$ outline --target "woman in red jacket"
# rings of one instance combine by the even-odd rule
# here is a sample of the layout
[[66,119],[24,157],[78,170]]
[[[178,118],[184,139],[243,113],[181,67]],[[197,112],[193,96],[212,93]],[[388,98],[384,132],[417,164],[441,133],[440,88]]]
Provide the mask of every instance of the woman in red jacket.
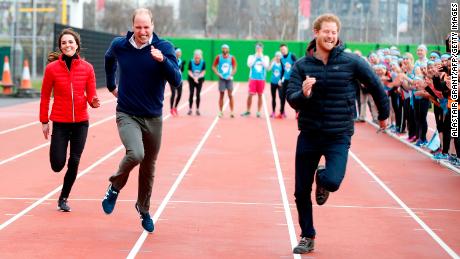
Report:
[[[70,142],[70,153],[67,165],[68,168],[64,178],[64,184],[58,202],[58,210],[68,212],[71,210],[67,203],[67,199],[77,176],[79,161],[85,145],[89,125],[88,121],[87,102],[91,107],[96,108],[100,106],[99,98],[96,95],[96,86],[94,70],[92,65],[80,58],[79,53],[81,48],[79,35],[71,29],[64,29],[59,36],[57,43],[62,54],[55,60],[48,64],[45,71],[42,84],[40,110],[40,120],[42,124],[42,129],[45,139],[48,139],[50,128],[48,124],[49,120],[53,121],[50,150],[50,161],[52,170],[59,173],[65,165],[67,154],[67,148]],[[49,110],[50,97],[53,90],[54,100],[49,117]],[[48,56],[53,60],[53,55]]]

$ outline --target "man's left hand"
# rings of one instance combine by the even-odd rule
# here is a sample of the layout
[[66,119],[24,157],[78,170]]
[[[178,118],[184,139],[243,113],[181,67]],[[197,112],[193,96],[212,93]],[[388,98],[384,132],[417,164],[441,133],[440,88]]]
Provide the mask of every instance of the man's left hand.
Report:
[[160,50],[155,48],[154,46],[151,46],[151,54],[154,59],[159,62],[163,62],[164,58],[164,56]]

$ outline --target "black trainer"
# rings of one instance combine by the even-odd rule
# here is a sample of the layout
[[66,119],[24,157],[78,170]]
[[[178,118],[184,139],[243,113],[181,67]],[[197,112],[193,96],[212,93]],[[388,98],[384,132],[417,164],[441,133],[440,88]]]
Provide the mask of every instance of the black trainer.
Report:
[[147,231],[151,233],[154,231],[154,225],[153,221],[148,212],[141,212],[139,208],[137,203],[136,202],[135,207],[136,209],[139,214],[141,219],[142,219],[142,227]]
[[325,166],[321,165],[319,165],[316,171],[315,179],[316,185],[315,198],[318,205],[322,205],[325,204],[329,196],[329,191],[328,191],[318,183],[318,176],[325,168]]
[[70,212],[71,210],[72,209],[68,206],[67,202],[67,198],[61,198],[58,200],[58,204],[57,208],[59,211],[66,212]]
[[293,253],[296,254],[301,254],[308,253],[314,250],[314,238],[312,238],[302,237],[299,242],[299,243],[295,248],[294,246]]
[[104,198],[102,202],[102,206],[104,211],[106,214],[110,214],[113,212],[116,202],[119,192],[115,190],[112,186],[113,185],[109,185],[108,189]]

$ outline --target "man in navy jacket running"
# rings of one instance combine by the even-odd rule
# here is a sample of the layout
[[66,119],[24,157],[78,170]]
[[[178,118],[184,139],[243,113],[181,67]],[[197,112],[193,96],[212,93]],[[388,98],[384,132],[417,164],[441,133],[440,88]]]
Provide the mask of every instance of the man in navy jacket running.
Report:
[[[117,98],[116,119],[118,129],[121,140],[127,151],[115,174],[110,177],[110,184],[102,204],[103,209],[106,214],[112,213],[119,193],[126,183],[130,172],[135,166],[139,165],[138,197],[135,206],[141,217],[143,229],[153,233],[154,225],[149,213],[155,166],[160,147],[162,131],[162,112],[166,80],[173,87],[179,86],[181,81],[181,75],[178,67],[173,44],[159,38],[153,31],[152,13],[147,9],[141,8],[134,11],[132,20],[133,24],[133,32],[128,32],[126,37],[118,37],[113,40],[105,55],[105,67],[108,90]],[[115,81],[117,70],[119,77],[118,88]]]
[[[298,127],[300,131],[297,142],[295,164],[295,196],[301,230],[301,240],[292,252],[301,254],[311,252],[314,248],[315,230],[313,226],[311,192],[316,171],[316,201],[318,205],[323,205],[331,192],[337,191],[344,177],[345,173],[350,142],[354,131],[355,92],[356,80],[365,85],[374,99],[379,113],[378,117],[381,129],[385,129],[389,111],[388,98],[379,79],[368,64],[361,58],[353,53],[344,53],[344,47],[338,37],[341,23],[338,17],[332,14],[323,14],[316,19],[313,24],[314,38],[307,48],[306,56],[297,61],[294,66],[287,89],[287,101],[295,110],[299,111],[298,122]],[[318,166],[321,156],[325,156],[326,166]]]

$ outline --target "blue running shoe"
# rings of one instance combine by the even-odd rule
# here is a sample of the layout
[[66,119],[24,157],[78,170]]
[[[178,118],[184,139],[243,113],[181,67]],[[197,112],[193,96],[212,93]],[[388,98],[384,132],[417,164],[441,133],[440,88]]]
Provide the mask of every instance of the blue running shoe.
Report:
[[437,160],[446,160],[450,157],[449,156],[448,154],[438,153],[434,155],[433,154],[433,158]]
[[418,141],[417,139],[417,143],[416,141],[415,146],[420,147],[422,146],[423,142],[423,141],[419,139]]
[[451,162],[451,164],[457,167],[460,167],[460,159],[458,158],[456,158],[455,161]]
[[139,214],[141,219],[142,219],[142,227],[147,231],[151,233],[154,231],[154,224],[152,219],[149,213],[147,212],[141,212],[137,203],[136,202],[135,207]]
[[112,185],[109,185],[108,189],[104,198],[102,202],[102,205],[103,209],[106,214],[110,214],[113,212],[116,202],[119,192],[112,187]]
[[250,116],[250,112],[248,111],[244,112],[240,115],[243,117],[247,117]]

